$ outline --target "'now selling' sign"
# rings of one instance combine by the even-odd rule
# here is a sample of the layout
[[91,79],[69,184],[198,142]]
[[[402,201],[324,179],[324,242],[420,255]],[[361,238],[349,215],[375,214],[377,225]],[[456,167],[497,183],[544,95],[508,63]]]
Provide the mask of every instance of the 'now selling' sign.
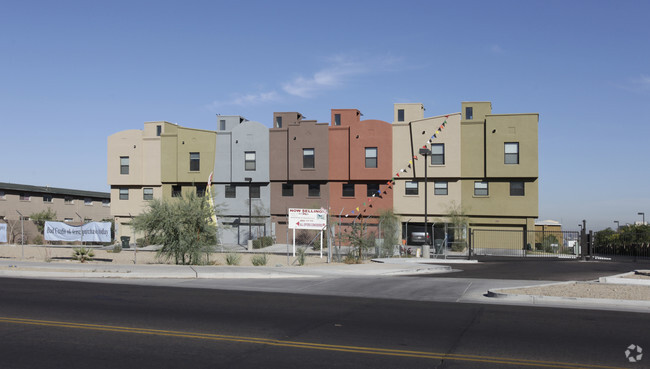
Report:
[[322,230],[326,228],[327,224],[327,210],[323,209],[300,209],[290,208],[288,211],[288,227],[291,229],[307,229]]

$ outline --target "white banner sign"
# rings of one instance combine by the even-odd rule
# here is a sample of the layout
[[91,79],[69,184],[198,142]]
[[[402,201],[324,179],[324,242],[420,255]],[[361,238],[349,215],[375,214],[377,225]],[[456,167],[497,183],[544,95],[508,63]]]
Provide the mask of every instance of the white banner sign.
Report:
[[82,226],[73,226],[66,223],[46,221],[45,224],[44,234],[45,240],[52,241],[68,241],[72,242],[76,241],[91,242],[111,242],[111,222],[92,222],[85,224]]
[[3,223],[0,223],[0,242],[7,242],[7,224]]
[[322,230],[326,228],[327,224],[327,210],[323,209],[292,209],[288,209],[288,227],[291,229],[307,229]]

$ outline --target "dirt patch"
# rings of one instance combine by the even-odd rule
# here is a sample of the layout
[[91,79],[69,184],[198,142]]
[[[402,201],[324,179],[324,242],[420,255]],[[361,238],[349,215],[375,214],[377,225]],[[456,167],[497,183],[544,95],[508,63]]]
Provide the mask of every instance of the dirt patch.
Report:
[[629,300],[650,301],[650,286],[638,285],[607,284],[595,282],[575,282],[553,285],[502,290],[497,291],[503,293],[542,296],[585,298],[616,299],[621,300]]

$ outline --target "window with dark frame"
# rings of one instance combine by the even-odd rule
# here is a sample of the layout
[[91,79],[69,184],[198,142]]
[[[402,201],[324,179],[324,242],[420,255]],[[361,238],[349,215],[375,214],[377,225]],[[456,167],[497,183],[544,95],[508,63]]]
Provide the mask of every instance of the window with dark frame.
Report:
[[53,201],[53,196],[51,195],[43,195],[43,202],[48,203],[52,203]]
[[110,200],[104,199],[102,201],[102,206],[107,207],[111,206],[110,205]]
[[448,195],[448,182],[434,182],[434,195]]
[[489,195],[489,191],[488,182],[478,181],[477,180],[474,184],[474,196],[487,196]]
[[196,185],[196,193],[198,197],[204,197],[206,193],[207,187],[207,185],[205,184],[198,184],[200,185]]
[[31,196],[28,194],[24,193],[20,193],[19,196],[19,200],[22,201],[29,201],[31,200]]
[[172,191],[171,196],[174,197],[180,197],[182,192],[182,187],[179,185],[172,185]]
[[190,152],[190,171],[200,171],[200,153],[196,152]]
[[399,122],[403,122],[405,119],[405,113],[404,109],[398,109],[397,113],[397,121]]
[[315,168],[315,150],[312,148],[307,148],[303,149],[303,168],[307,169],[311,169]]
[[251,185],[250,188],[250,198],[260,198],[261,196],[261,189],[260,185]]
[[431,164],[434,165],[444,165],[445,163],[445,147],[444,143],[440,143],[436,144],[431,144]]
[[252,151],[247,151],[249,152],[245,152],[245,170],[248,171],[255,171],[256,169],[256,152]]
[[225,185],[225,189],[224,194],[225,192],[225,198],[236,198],[236,186],[234,185]]
[[365,150],[365,167],[368,168],[377,168],[378,163],[377,158],[377,147],[366,147]]
[[405,195],[418,195],[418,182],[412,181],[406,181],[405,184]]
[[375,183],[374,184],[370,183],[372,184],[367,184],[367,197],[371,197],[379,195],[379,184]]
[[276,127],[278,128],[282,128],[282,118],[281,116],[277,116],[276,119]]
[[514,181],[510,182],[510,196],[525,196],[525,186],[523,181]]
[[127,156],[121,156],[120,159],[120,174],[124,175],[128,175],[129,173],[129,157]]
[[473,107],[466,107],[465,115],[465,119],[468,120],[472,120],[473,118]]
[[161,125],[157,125],[156,128],[156,136],[161,136],[162,131],[162,127]]
[[143,188],[143,200],[153,200],[153,188]]
[[340,126],[341,124],[341,114],[335,114],[335,126]]
[[219,121],[220,127],[218,128],[222,131],[226,130],[226,120],[221,120]]
[[[64,204],[74,204],[74,199],[72,197],[68,196],[67,196],[65,197],[64,198]],[[128,189],[127,192],[128,194]]]
[[92,199],[88,198],[85,198],[84,201],[84,205],[88,206],[92,206],[93,204],[93,203]]
[[[129,198],[129,193],[128,188],[120,188],[119,191],[119,200],[128,200]],[[66,198],[66,202],[67,204],[67,200]]]
[[517,142],[508,142],[504,143],[504,164],[519,164],[519,143]]
[[355,185],[351,183],[343,183],[342,186],[342,196],[345,197],[354,197],[355,195]]
[[308,196],[311,197],[320,197],[320,184],[308,184]]
[[293,197],[294,195],[294,185],[291,183],[283,183],[282,186],[282,196],[285,197]]

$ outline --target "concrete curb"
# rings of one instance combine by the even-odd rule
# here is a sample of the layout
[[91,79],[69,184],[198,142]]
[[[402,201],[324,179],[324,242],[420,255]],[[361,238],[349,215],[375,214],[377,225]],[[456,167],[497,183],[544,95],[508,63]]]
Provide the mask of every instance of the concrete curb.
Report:
[[625,278],[628,276],[638,274],[642,274],[635,270],[636,271],[605,277],[600,277],[599,280],[600,283],[618,284],[633,285],[641,285],[650,286],[650,280],[646,279],[641,279]]

